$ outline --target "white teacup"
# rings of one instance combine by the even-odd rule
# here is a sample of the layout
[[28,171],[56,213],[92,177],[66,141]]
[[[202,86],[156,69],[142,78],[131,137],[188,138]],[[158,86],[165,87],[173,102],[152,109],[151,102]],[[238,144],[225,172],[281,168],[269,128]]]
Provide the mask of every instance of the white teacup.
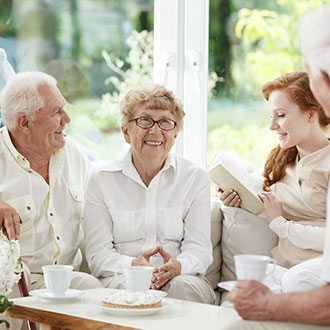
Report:
[[[256,280],[262,282],[264,279],[266,277],[275,271],[276,265],[276,261],[268,256],[256,255],[234,255],[236,274],[238,280]],[[267,271],[268,264],[273,266]]]
[[61,296],[65,294],[69,287],[71,282],[73,267],[69,265],[48,265],[42,267],[44,278],[45,283],[47,290],[55,296]]
[[123,273],[125,277],[125,283],[121,281],[119,277],[117,276],[117,272],[115,272],[115,276],[118,282],[119,282],[129,291],[136,292],[141,291],[145,291],[149,290],[151,283],[152,276],[154,268],[149,266],[128,266],[123,269],[120,273]]

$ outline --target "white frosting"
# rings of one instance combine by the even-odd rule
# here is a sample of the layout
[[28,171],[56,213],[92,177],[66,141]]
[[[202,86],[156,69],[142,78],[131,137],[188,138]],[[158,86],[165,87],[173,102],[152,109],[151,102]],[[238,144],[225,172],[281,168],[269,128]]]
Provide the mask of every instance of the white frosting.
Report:
[[111,293],[107,296],[102,299],[103,302],[115,304],[132,306],[147,305],[151,305],[157,303],[161,300],[162,296],[154,292],[136,292],[122,291],[118,291],[120,292],[115,292]]

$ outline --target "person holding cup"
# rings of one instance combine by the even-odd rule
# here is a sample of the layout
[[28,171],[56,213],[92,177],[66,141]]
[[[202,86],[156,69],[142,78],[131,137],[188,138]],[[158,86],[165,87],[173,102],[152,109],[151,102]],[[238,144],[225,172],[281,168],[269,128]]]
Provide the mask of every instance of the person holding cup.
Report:
[[121,128],[125,141],[130,145],[130,149],[121,158],[105,163],[92,174],[89,184],[84,217],[86,242],[86,254],[89,266],[93,274],[100,279],[104,286],[114,288],[122,287],[113,274],[130,266],[152,266],[156,262],[151,288],[166,291],[170,297],[178,298],[213,304],[215,298],[214,291],[203,275],[212,261],[212,248],[210,238],[210,185],[207,172],[170,152],[177,136],[183,125],[184,111],[181,104],[172,92],[159,85],[153,85],[146,88],[134,88],[126,94],[120,104],[121,120]]
[[[234,291],[229,294],[229,298],[242,318],[250,320],[268,320],[281,321],[280,329],[292,329],[292,324],[285,324],[283,321],[322,325],[330,325],[330,216],[329,212],[330,200],[330,194],[328,193],[327,203],[328,209],[326,220],[326,235],[323,256],[306,261],[292,268],[296,276],[292,276],[292,280],[298,282],[309,283],[308,288],[305,287],[306,291],[280,294],[274,294],[264,285],[256,281],[239,281]],[[309,77],[311,90],[323,108],[327,117],[330,118],[330,57],[325,55],[322,59],[321,53],[330,54],[330,32],[328,25],[330,18],[330,3],[302,17],[300,30],[302,43],[304,52],[305,62]],[[237,321],[225,330],[244,329],[251,329],[264,330],[273,329],[273,324],[269,322],[252,323],[241,321]],[[299,325],[299,329],[310,329],[310,326]],[[312,54],[318,54],[315,59]]]

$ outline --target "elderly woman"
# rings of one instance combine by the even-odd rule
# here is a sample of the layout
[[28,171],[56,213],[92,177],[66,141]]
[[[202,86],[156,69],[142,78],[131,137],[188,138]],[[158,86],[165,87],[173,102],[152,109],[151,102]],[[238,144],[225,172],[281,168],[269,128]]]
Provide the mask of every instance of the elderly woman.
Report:
[[149,88],[136,88],[127,93],[120,105],[122,123],[121,128],[126,142],[130,144],[130,149],[119,159],[113,160],[98,168],[93,174],[89,182],[87,202],[85,209],[86,256],[92,273],[101,280],[104,286],[114,288],[120,287],[114,276],[114,272],[126,266],[134,265],[152,265],[153,260],[161,259],[161,265],[157,264],[154,270],[152,289],[160,289],[167,292],[170,297],[208,303],[214,303],[214,293],[209,283],[203,276],[212,261],[212,249],[210,239],[210,222],[209,179],[207,173],[190,162],[170,152],[178,133],[182,129],[184,113],[182,106],[173,94],[160,85],[154,85]]

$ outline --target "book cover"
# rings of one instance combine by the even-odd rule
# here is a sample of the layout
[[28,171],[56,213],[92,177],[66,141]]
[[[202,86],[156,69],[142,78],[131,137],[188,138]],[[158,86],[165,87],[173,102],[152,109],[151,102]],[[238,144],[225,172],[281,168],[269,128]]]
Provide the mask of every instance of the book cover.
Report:
[[232,157],[228,153],[218,152],[214,156],[210,163],[208,171],[211,179],[217,186],[223,190],[232,189],[238,192],[241,199],[241,207],[254,214],[258,213],[264,209],[263,204],[256,193],[263,191],[262,187],[262,183],[257,180],[250,174]]

